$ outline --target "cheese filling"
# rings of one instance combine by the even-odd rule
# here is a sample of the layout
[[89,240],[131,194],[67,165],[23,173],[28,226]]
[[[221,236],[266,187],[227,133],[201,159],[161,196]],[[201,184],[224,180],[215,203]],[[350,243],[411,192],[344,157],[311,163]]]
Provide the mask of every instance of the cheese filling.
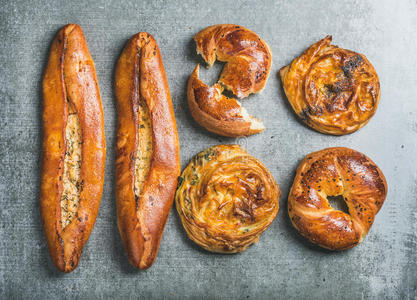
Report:
[[64,161],[63,184],[63,188],[61,200],[61,225],[63,229],[70,224],[76,215],[79,206],[80,194],[83,184],[80,180],[82,150],[81,152],[82,142],[82,134],[78,115],[72,103],[68,101],[69,113],[67,123],[65,130],[66,144],[66,151]]
[[152,136],[152,126],[150,118],[150,114],[147,106],[145,100],[140,99],[138,107],[137,117],[138,119],[138,144],[137,151],[135,159],[135,178],[134,189],[135,197],[137,200],[140,196],[146,179],[150,169],[152,155],[153,151]]

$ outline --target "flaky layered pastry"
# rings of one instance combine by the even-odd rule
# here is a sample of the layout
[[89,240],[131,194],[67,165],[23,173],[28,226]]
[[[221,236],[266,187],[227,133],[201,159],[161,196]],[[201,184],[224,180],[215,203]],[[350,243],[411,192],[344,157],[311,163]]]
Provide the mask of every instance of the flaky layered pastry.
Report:
[[75,24],[68,24],[58,32],[52,44],[48,63],[43,80],[43,136],[42,169],[40,197],[41,214],[49,252],[53,262],[60,271],[69,272],[75,269],[79,262],[84,245],[87,241],[95,222],[103,189],[106,150],[105,142],[103,112],[94,64],[89,52],[81,27]]
[[332,37],[328,36],[309,47],[301,56],[293,60],[291,64],[281,69],[280,73],[285,93],[292,107],[296,113],[305,123],[319,132],[336,135],[343,135],[356,131],[367,123],[374,114],[377,108],[380,96],[380,86],[378,76],[374,68],[364,55],[331,45]]
[[115,88],[118,112],[118,124],[116,154],[116,195],[118,227],[130,262],[133,266],[142,269],[148,268],[155,262],[164,229],[173,201],[178,178],[180,171],[179,146],[176,123],[170,93],[160,51],[156,41],[149,33],[141,32],[132,37],[126,45],[118,61],[115,74]]
[[[296,176],[288,198],[288,212],[293,225],[301,234],[312,242],[322,247],[333,250],[342,250],[354,247],[361,242],[372,226],[375,216],[383,205],[387,192],[387,183],[381,170],[366,156],[352,149],[339,147],[341,148],[329,148],[307,155],[298,167]],[[348,213],[332,208],[328,200],[337,196],[342,197],[348,208]]]
[[223,95],[224,87],[239,98],[246,98],[249,94],[260,92],[265,86],[271,66],[272,56],[268,45],[256,34],[250,30],[241,26],[228,24],[210,26],[199,33],[194,37],[197,45],[197,51],[204,59],[210,68],[216,60],[226,62],[217,84],[211,87],[202,82],[198,76],[199,66],[197,65],[189,80],[188,87],[188,100],[192,116],[197,122],[208,130],[217,134],[230,137],[245,136],[260,132],[264,129],[262,122],[249,115],[237,100]]
[[182,173],[175,197],[177,210],[189,238],[208,251],[223,253],[235,253],[244,251],[248,246],[258,241],[260,236],[270,225],[278,213],[279,205],[278,201],[281,194],[279,187],[270,173],[260,161],[247,153],[244,149],[237,145],[219,145],[207,149],[197,154]]

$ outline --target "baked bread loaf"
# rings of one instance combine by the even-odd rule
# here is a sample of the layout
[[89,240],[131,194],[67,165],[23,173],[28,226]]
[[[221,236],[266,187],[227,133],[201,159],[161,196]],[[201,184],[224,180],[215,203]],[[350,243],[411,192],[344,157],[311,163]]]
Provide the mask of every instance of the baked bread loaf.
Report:
[[378,76],[374,68],[364,55],[331,45],[332,37],[328,36],[309,47],[301,56],[293,60],[291,64],[281,69],[280,73],[285,93],[294,111],[306,124],[318,131],[326,134],[343,135],[356,131],[367,123],[374,114],[377,108],[380,96],[380,86]]
[[270,225],[277,215],[279,207],[279,199],[281,192],[273,177],[262,163],[237,145],[218,145],[209,148],[197,154],[182,173],[175,197],[177,210],[189,238],[208,251],[223,253],[235,253],[244,251],[248,246],[258,241],[260,236]]
[[249,115],[237,100],[223,95],[224,87],[239,98],[246,98],[249,94],[259,92],[264,88],[271,68],[272,56],[268,45],[256,34],[250,30],[241,26],[228,24],[210,26],[199,33],[194,37],[197,45],[197,51],[207,63],[210,68],[216,60],[226,62],[218,83],[211,87],[202,82],[198,76],[199,66],[196,67],[189,80],[188,87],[188,98],[191,114],[197,122],[208,130],[217,134],[230,137],[245,136],[260,132],[264,129],[262,122]]
[[60,271],[71,272],[78,264],[83,247],[87,240],[95,223],[103,188],[106,149],[105,144],[103,113],[101,101],[94,64],[89,52],[81,27],[75,24],[68,24],[60,30],[52,43],[49,60],[43,80],[43,138],[40,198],[41,214],[49,252],[53,262]]
[[[298,167],[295,179],[289,194],[288,203],[288,213],[293,225],[301,234],[312,242],[330,250],[342,250],[354,247],[361,242],[372,226],[375,216],[383,205],[387,192],[387,183],[381,170],[366,156],[352,149],[341,148],[329,148],[307,155]],[[348,208],[348,213],[334,209],[330,206],[328,197],[342,196]]]
[[118,112],[118,124],[116,154],[116,191],[118,227],[130,262],[133,266],[142,269],[149,268],[155,260],[157,255],[165,224],[172,206],[175,191],[180,170],[179,146],[176,123],[166,76],[159,48],[155,40],[150,34],[142,32],[133,36],[126,45],[117,64],[115,76],[115,88]]

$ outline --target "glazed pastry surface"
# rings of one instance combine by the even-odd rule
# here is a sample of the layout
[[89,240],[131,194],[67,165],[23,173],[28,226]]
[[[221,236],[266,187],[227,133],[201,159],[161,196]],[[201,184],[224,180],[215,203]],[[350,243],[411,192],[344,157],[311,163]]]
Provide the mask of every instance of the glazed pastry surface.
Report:
[[42,83],[43,97],[43,132],[42,165],[40,195],[40,204],[42,220],[49,252],[54,265],[62,272],[71,272],[76,268],[80,260],[83,248],[93,228],[96,219],[103,190],[106,152],[103,109],[96,74],[94,62],[89,52],[86,40],[81,27],[76,24],[69,24],[60,29],[51,46],[49,58]]
[[133,266],[140,269],[150,268],[156,260],[164,230],[174,199],[180,168],[179,145],[176,122],[166,74],[158,44],[151,34],[144,32],[138,32],[128,41],[119,58],[115,72],[115,92],[117,101],[118,121],[116,153],[116,198],[117,220],[120,234],[124,244],[128,259]]
[[261,132],[264,128],[261,121],[249,115],[237,100],[223,95],[224,88],[229,90],[239,98],[244,98],[253,93],[259,92],[264,88],[271,68],[272,56],[268,45],[255,33],[248,29],[241,26],[230,24],[222,24],[209,27],[201,31],[194,37],[197,47],[197,51],[204,59],[210,68],[216,60],[226,62],[218,82],[210,87],[198,78],[199,66],[197,65],[189,80],[188,87],[188,100],[191,113],[197,122],[208,130],[217,134],[230,137],[245,136]]
[[197,47],[197,52],[202,55],[210,68],[216,60],[216,59],[226,63],[221,74],[219,82],[229,89],[239,98],[244,98],[250,95],[248,94],[260,92],[265,86],[269,73],[271,67],[272,57],[269,46],[254,32],[242,26],[231,24],[222,24],[208,27],[200,32],[194,37]]
[[375,69],[364,55],[331,45],[332,37],[328,36],[309,47],[301,56],[293,60],[291,64],[281,69],[280,74],[284,90],[289,102],[296,113],[305,123],[319,132],[336,135],[343,135],[356,131],[367,123],[374,114],[377,108],[380,96],[380,83]]
[[197,154],[182,173],[176,195],[176,207],[189,238],[208,251],[223,253],[234,253],[243,251],[250,245],[258,241],[260,236],[270,225],[276,216],[279,208],[278,202],[281,192],[273,177],[263,164],[238,145],[219,145],[207,149]]
[[[298,167],[296,176],[288,198],[288,213],[295,228],[306,238],[322,247],[332,250],[342,250],[354,247],[362,241],[372,226],[375,216],[383,205],[387,192],[387,185],[384,175],[374,162],[363,154],[348,148],[336,147],[338,148],[329,148],[307,155]],[[332,208],[327,197],[337,197],[342,197],[348,208],[348,213]]]

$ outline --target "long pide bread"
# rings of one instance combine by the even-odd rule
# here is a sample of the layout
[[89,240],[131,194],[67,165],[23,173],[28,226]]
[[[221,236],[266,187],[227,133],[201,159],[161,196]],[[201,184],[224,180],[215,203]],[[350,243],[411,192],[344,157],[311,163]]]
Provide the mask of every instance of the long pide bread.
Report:
[[51,46],[50,55],[43,81],[43,136],[42,169],[40,195],[41,214],[49,252],[53,262],[60,271],[71,272],[78,264],[82,250],[90,234],[95,222],[103,189],[103,185],[106,155],[103,113],[101,101],[94,64],[89,52],[81,27],[75,24],[69,24],[62,28],[56,36]]
[[116,153],[116,190],[118,226],[129,260],[133,266],[142,269],[150,268],[156,258],[163,232],[173,201],[178,178],[180,171],[179,146],[176,123],[166,76],[160,52],[157,43],[150,34],[141,32],[133,36],[126,45],[120,57],[116,68],[115,79],[115,87],[118,111],[118,127]]

